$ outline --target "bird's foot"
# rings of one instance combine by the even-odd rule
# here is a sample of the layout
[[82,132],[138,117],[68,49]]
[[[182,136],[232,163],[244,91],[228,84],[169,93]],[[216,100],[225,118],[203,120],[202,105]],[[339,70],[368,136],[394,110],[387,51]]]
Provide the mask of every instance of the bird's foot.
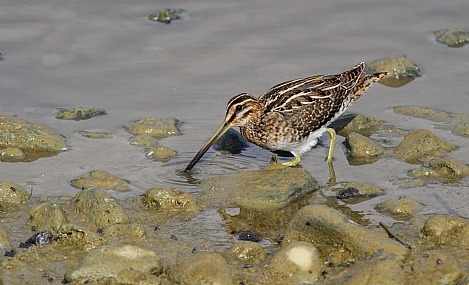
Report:
[[294,153],[293,153],[295,157],[290,161],[282,163],[282,165],[288,166],[291,167],[296,166],[300,163],[301,159],[300,157],[300,153],[296,152]]

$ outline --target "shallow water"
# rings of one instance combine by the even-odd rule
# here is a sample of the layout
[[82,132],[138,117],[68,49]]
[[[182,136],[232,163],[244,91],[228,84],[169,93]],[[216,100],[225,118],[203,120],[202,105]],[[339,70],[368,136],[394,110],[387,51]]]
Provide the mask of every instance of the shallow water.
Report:
[[[176,187],[185,191],[197,192],[197,186],[192,183],[209,176],[247,169],[256,169],[268,163],[271,153],[253,145],[239,155],[229,156],[210,150],[196,166],[196,172],[191,178],[179,173],[222,122],[227,101],[236,94],[246,92],[259,95],[272,86],[286,80],[318,74],[340,72],[361,62],[404,53],[421,68],[423,76],[400,88],[392,88],[377,84],[348,111],[374,116],[400,128],[411,130],[426,128],[460,148],[448,155],[469,164],[467,138],[458,136],[428,120],[413,118],[393,113],[392,106],[415,105],[459,113],[467,112],[467,88],[469,47],[449,48],[434,41],[432,31],[452,27],[467,28],[467,14],[469,2],[365,1],[266,2],[138,1],[67,1],[63,2],[49,1],[23,2],[2,0],[0,14],[0,49],[3,54],[0,72],[0,113],[44,124],[66,136],[71,149],[54,157],[44,158],[28,163],[0,163],[0,180],[14,182],[23,186],[34,181],[33,196],[75,195],[78,190],[69,186],[69,181],[93,169],[102,169],[132,182],[131,191],[111,194],[118,198],[137,196],[152,187]],[[406,177],[406,171],[417,167],[389,158],[368,165],[349,166],[339,137],[337,141],[334,163],[338,181],[358,180],[386,190],[386,195],[349,207],[360,212],[373,222],[392,222],[390,218],[376,212],[373,208],[378,202],[403,196],[416,199],[426,205],[423,212],[469,216],[467,181],[461,181],[460,185],[431,185],[409,189],[398,189],[390,180]],[[181,126],[182,135],[161,140],[160,144],[178,151],[178,156],[167,163],[154,162],[146,159],[141,148],[131,146],[127,140],[130,136],[121,127],[144,117],[175,117],[184,122]],[[303,156],[301,165],[323,185],[330,178],[326,162],[327,148],[317,147]],[[56,108],[83,106],[106,109],[109,114],[79,122],[54,119]],[[168,7],[186,9],[182,19],[167,25],[147,20],[147,15]],[[115,135],[110,139],[88,139],[77,134],[80,130],[109,132]],[[328,139],[325,135],[323,144],[328,145]]]

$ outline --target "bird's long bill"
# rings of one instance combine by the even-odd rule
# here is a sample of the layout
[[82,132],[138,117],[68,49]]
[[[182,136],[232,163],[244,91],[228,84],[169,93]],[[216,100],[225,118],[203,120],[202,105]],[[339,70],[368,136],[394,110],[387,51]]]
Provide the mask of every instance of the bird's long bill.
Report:
[[192,160],[185,169],[184,172],[191,170],[194,166],[201,158],[214,143],[225,133],[232,127],[232,123],[224,122],[222,125],[206,144],[204,145]]

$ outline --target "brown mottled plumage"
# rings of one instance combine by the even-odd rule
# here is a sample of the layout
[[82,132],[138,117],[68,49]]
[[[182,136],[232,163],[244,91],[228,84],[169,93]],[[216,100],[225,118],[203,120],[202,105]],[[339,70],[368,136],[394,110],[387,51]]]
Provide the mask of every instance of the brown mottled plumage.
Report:
[[291,166],[297,165],[300,161],[300,155],[315,146],[318,142],[318,138],[327,130],[331,136],[331,143],[328,161],[332,161],[332,154],[335,137],[335,131],[326,127],[331,123],[376,82],[388,73],[383,72],[370,75],[364,72],[364,62],[339,74],[327,75],[319,75],[306,78],[301,78],[284,82],[271,88],[258,98],[246,93],[239,94],[231,99],[227,104],[225,121],[216,133],[202,148],[186,168],[185,171],[190,170],[210,147],[232,126],[239,126],[241,135],[249,141],[266,149],[289,151],[295,156],[293,160],[283,164]]

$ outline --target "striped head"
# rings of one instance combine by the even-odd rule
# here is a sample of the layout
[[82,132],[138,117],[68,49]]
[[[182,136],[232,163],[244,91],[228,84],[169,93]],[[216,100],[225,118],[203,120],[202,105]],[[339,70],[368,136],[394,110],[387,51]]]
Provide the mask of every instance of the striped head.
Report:
[[242,93],[233,97],[227,104],[226,111],[225,122],[233,126],[239,126],[241,127],[254,120],[259,116],[262,106],[255,97],[250,94],[246,93]]

